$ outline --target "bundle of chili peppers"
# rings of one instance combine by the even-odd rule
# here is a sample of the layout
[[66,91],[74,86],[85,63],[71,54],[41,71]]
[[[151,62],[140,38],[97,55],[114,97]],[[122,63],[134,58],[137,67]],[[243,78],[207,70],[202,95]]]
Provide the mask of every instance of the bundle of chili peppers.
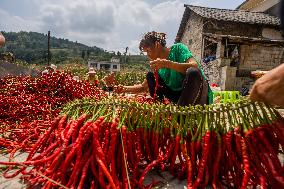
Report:
[[[59,115],[61,106],[70,101],[86,97],[91,97],[98,100],[106,94],[93,85],[86,81],[76,81],[72,79],[72,75],[62,72],[56,71],[58,72],[52,72],[38,77],[26,76],[10,76],[0,79],[0,132],[5,134],[1,139],[0,146],[8,147],[13,149],[15,146],[19,146],[24,141],[31,142],[38,139],[39,135],[47,128],[43,128],[50,123],[53,119]],[[36,124],[40,127],[35,128]],[[33,139],[27,139],[27,137]]]
[[[133,101],[117,99],[107,99],[99,101],[85,99],[72,102],[63,108],[62,115],[56,118],[48,129],[33,146],[25,162],[13,162],[13,156],[10,162],[0,162],[9,166],[3,175],[8,178],[21,173],[31,188],[38,186],[45,188],[150,188],[160,183],[154,181],[147,186],[144,180],[148,173],[153,169],[159,171],[169,171],[173,176],[182,180],[187,178],[187,188],[204,188],[209,185],[215,188],[284,188],[284,169],[279,157],[283,155],[284,120],[273,108],[259,103],[241,102],[233,104],[222,105],[178,107],[173,105],[157,104],[143,104]],[[16,165],[18,170],[9,176],[9,171]],[[32,169],[26,169],[32,165]]]

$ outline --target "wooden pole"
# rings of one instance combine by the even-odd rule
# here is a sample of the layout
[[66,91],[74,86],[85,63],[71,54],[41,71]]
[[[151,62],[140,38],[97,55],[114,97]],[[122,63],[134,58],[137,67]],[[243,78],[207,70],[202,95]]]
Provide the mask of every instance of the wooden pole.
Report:
[[50,31],[48,31],[48,57],[47,55],[48,66],[50,66]]

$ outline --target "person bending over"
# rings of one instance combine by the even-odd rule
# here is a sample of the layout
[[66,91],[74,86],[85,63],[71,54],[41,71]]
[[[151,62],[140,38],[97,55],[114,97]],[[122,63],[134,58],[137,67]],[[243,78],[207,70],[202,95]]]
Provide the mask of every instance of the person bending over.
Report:
[[[166,35],[163,33],[154,32],[148,32],[142,39],[139,46],[140,50],[146,53],[150,61],[151,71],[147,73],[146,78],[142,84],[131,86],[124,86],[118,85],[114,86],[114,92],[121,93],[139,93],[148,91],[153,98],[154,95],[156,83],[158,81],[158,87],[156,92],[158,99],[162,100],[165,98],[169,99],[173,103],[183,106],[200,104],[202,105],[212,103],[213,96],[207,80],[203,72],[199,63],[194,58],[187,46],[181,43],[177,43],[170,47],[166,47]],[[154,73],[156,70],[158,74],[158,80],[156,80]]]

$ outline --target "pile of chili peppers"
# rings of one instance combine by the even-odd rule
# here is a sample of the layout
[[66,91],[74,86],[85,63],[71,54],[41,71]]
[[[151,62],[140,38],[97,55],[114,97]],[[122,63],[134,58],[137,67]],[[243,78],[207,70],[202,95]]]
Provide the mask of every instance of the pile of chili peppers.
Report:
[[[11,162],[0,162],[10,167],[3,173],[5,177],[9,178],[21,173],[31,189],[37,186],[47,188],[150,188],[160,183],[156,182],[145,185],[144,179],[151,170],[155,169],[160,172],[169,171],[173,176],[182,180],[187,178],[187,188],[204,188],[208,186],[215,188],[284,188],[284,169],[278,157],[283,156],[284,140],[284,119],[272,108],[260,103],[241,102],[233,104],[208,106],[198,106],[180,107],[172,105],[158,104],[144,104],[127,100],[110,98],[99,101],[89,99],[77,100],[70,103],[63,108],[62,115],[55,118],[47,131],[37,141],[32,147],[25,162],[13,162],[11,156]],[[10,172],[12,168],[14,172]]]
[[[52,120],[60,114],[61,106],[72,100],[87,97],[91,97],[98,100],[106,94],[87,81],[77,81],[73,79],[73,76],[67,73],[58,71],[56,72],[51,72],[38,77],[26,76],[10,76],[0,79],[0,132],[2,134],[0,141],[0,147],[7,147],[10,149],[17,147],[24,142],[33,143],[46,129],[46,125],[49,125]],[[39,127],[35,127],[36,124]]]

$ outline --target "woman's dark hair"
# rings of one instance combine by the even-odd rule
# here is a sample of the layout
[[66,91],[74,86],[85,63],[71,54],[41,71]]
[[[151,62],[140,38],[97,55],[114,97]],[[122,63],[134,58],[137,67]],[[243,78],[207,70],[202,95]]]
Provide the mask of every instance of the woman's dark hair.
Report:
[[166,34],[162,33],[157,33],[159,32],[151,31],[153,32],[149,32],[143,36],[142,40],[140,42],[139,48],[142,52],[143,50],[143,48],[148,47],[152,47],[157,42],[159,42],[164,48],[166,45]]

